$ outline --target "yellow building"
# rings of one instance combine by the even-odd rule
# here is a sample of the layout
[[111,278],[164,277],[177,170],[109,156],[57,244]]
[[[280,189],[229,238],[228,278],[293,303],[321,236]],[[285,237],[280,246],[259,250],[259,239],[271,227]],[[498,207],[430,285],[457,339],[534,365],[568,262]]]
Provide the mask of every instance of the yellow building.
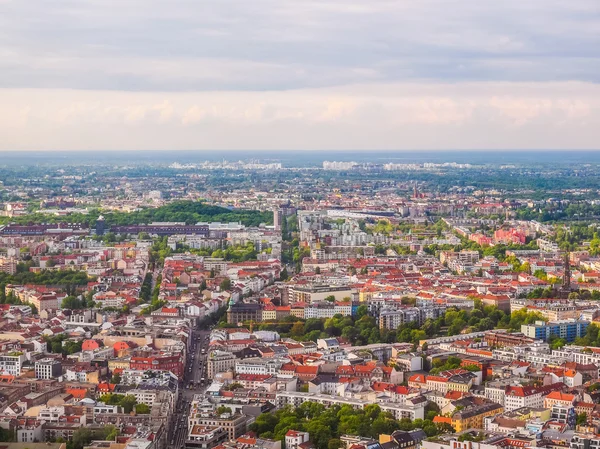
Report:
[[276,310],[274,306],[270,306],[272,307],[265,307],[262,311],[262,320],[264,321],[275,320],[277,319]]
[[116,359],[112,359],[108,361],[108,368],[110,372],[114,372],[115,369],[129,369],[130,367],[130,359],[128,358],[118,358]]
[[473,378],[474,376],[470,373],[466,374],[453,376],[448,379],[447,386],[447,391],[469,392],[473,384]]
[[292,305],[290,310],[290,314],[295,317],[302,319],[304,319],[304,314],[305,310],[304,307],[296,307],[293,305]]
[[483,428],[483,419],[489,416],[493,416],[503,412],[504,408],[500,405],[492,402],[487,401],[480,405],[472,405],[454,413],[451,418],[451,424],[457,432],[460,432],[472,428],[480,429]]
[[88,383],[99,384],[100,382],[100,371],[96,370],[94,371],[88,372],[86,375],[86,382]]

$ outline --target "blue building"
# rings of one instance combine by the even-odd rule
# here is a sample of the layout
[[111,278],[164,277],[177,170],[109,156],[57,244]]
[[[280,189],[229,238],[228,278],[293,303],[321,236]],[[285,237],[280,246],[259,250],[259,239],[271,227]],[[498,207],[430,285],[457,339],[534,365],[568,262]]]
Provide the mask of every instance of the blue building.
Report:
[[572,319],[574,320],[565,320],[550,322],[537,321],[533,324],[523,324],[521,327],[521,332],[528,337],[538,340],[548,341],[552,335],[563,339],[568,342],[572,342],[577,338],[584,336],[590,323],[587,321]]

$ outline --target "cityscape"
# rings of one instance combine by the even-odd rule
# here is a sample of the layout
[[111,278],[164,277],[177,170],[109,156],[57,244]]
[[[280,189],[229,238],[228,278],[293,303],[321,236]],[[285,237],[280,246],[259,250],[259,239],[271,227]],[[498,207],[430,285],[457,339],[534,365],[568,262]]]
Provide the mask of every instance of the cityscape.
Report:
[[122,165],[73,159],[72,166],[60,160],[33,165],[25,161],[0,168],[2,177],[0,229],[0,438],[8,444],[62,448],[313,449],[489,449],[533,447],[583,449],[599,444],[600,406],[600,238],[598,234],[600,161],[578,166],[556,159],[533,164],[518,157],[480,163],[481,157],[448,152],[423,162],[409,153],[388,154],[389,161],[368,162],[355,154],[336,160],[333,152],[307,162],[253,158],[230,160],[180,160]]

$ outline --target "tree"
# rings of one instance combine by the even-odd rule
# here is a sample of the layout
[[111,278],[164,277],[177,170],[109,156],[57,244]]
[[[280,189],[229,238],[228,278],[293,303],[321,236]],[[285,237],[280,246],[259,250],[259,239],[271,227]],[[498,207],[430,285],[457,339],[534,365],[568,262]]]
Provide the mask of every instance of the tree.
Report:
[[133,409],[137,402],[135,396],[131,395],[126,395],[122,400],[121,398],[120,404],[123,408],[125,413],[131,413]]
[[280,280],[283,281],[287,280],[289,277],[288,271],[286,266],[281,270],[280,275]]
[[73,296],[68,296],[63,299],[61,304],[61,308],[66,309],[80,309],[84,308],[84,305],[77,297]]
[[220,284],[220,290],[223,291],[227,291],[231,289],[231,280],[228,278],[224,279],[223,279]]
[[250,429],[260,435],[264,434],[264,433],[269,431],[273,431],[279,419],[275,414],[267,413],[263,413],[257,417],[255,421],[250,425]]
[[304,324],[299,321],[294,323],[289,333],[293,336],[301,336],[304,332]]
[[217,415],[227,414],[231,414],[232,413],[232,409],[229,407],[223,406],[219,406],[216,411]]
[[442,423],[437,423],[436,425],[440,433],[448,433],[453,434],[451,433],[456,433],[456,430],[449,424],[445,422],[440,422]]
[[111,441],[115,441],[117,437],[119,434],[119,429],[115,426],[110,424],[104,427],[104,431],[105,435],[104,440]]
[[62,344],[62,350],[63,354],[68,355],[70,355],[81,351],[82,349],[82,341],[67,341]]
[[15,438],[14,431],[11,431],[0,427],[0,442],[11,442],[15,440]]
[[56,353],[61,353],[62,351],[62,342],[60,341],[52,341],[51,344],[51,352]]
[[553,334],[552,334],[548,340],[551,349],[556,350],[560,349],[561,348],[566,345],[567,341],[563,338],[560,338]]
[[93,435],[92,431],[86,427],[81,427],[73,433],[72,441],[71,439],[72,445],[72,449],[83,449],[83,447],[88,445],[92,441]]
[[32,315],[38,315],[39,313],[37,307],[33,304],[28,303],[27,305],[31,308],[31,311]]
[[135,410],[136,414],[149,414],[150,412],[150,407],[147,405],[142,403],[140,404],[136,404],[135,406]]
[[368,315],[368,309],[367,305],[363,304],[357,308],[357,310],[356,315],[357,319],[361,319],[363,317]]
[[576,423],[578,425],[585,425],[587,422],[587,414],[584,412],[585,413],[577,414]]

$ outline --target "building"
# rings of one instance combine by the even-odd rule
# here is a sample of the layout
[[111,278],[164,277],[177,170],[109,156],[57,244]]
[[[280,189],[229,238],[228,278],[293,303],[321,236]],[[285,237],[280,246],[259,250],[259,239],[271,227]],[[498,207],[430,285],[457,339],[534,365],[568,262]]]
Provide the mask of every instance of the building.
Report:
[[595,434],[588,434],[576,433],[571,439],[569,446],[570,449],[600,449],[600,436]]
[[249,359],[237,360],[235,362],[235,370],[236,374],[242,374],[273,375],[278,373],[283,364],[281,360],[274,358],[247,358]]
[[55,293],[44,293],[46,294],[29,295],[28,302],[36,307],[38,311],[38,313],[44,310],[57,310],[59,307],[59,299]]
[[391,442],[396,445],[392,447],[406,449],[413,449],[419,447],[421,442],[427,438],[427,434],[423,430],[417,429],[418,430],[406,431],[398,430],[389,435],[381,434],[379,437],[379,441],[380,445]]
[[258,322],[262,321],[262,309],[260,304],[250,303],[235,303],[230,305],[227,311],[227,320],[229,324],[235,324],[246,321],[254,321]]
[[297,449],[300,445],[309,441],[310,440],[310,436],[308,432],[297,431],[293,430],[289,430],[285,436],[285,449]]
[[489,347],[508,347],[519,346],[533,343],[534,339],[526,336],[521,333],[513,333],[501,332],[489,331],[484,335],[484,340]]
[[343,301],[345,298],[352,297],[355,290],[349,287],[343,286],[339,287],[335,286],[311,285],[297,285],[288,287],[288,291],[287,291],[289,303],[303,302],[308,304],[316,302],[321,302],[329,297],[333,297],[335,301]]
[[162,355],[157,355],[145,357],[141,357],[135,356],[130,358],[130,364],[129,368],[133,370],[161,370],[170,371],[178,377],[182,376],[184,370],[182,361],[180,355],[160,354]]
[[[372,401],[340,396],[326,395],[315,393],[308,393],[288,391],[277,391],[276,402],[278,407],[284,407],[288,405],[293,407],[297,407],[306,402],[320,403],[327,408],[332,406],[341,405],[339,406],[347,405],[355,409],[363,409],[367,406],[373,403]],[[390,413],[396,420],[407,418],[412,420],[419,419],[424,419],[425,413],[425,405],[427,401],[423,397],[412,400],[407,400],[405,404],[388,402],[379,404],[382,411]]]
[[188,420],[191,427],[196,425],[222,428],[226,433],[228,440],[232,440],[241,436],[247,432],[247,424],[248,418],[244,415],[237,414],[232,416],[228,415],[216,416],[205,416],[203,414],[200,416],[190,416]]
[[232,353],[223,351],[211,351],[208,356],[207,363],[207,374],[208,378],[212,379],[218,373],[225,372],[229,370],[234,368],[236,363],[236,357]]
[[483,429],[483,421],[485,417],[496,415],[503,412],[503,407],[499,404],[483,399],[479,399],[471,400],[469,397],[469,401],[465,400],[465,404],[461,410],[453,414],[451,418],[451,424],[458,433],[468,429]]
[[151,235],[168,236],[177,234],[192,235],[200,235],[208,237],[210,233],[208,225],[187,225],[184,223],[153,223],[149,225],[136,225],[114,226],[110,227],[110,231],[116,234],[131,234],[136,235],[143,232],[147,233]]
[[560,383],[548,385],[542,387],[524,386],[510,386],[506,387],[504,399],[504,407],[506,411],[510,411],[525,407],[536,408],[542,408],[544,405],[544,396],[553,391],[564,389],[564,384]]
[[5,372],[9,374],[17,377],[21,375],[22,366],[26,359],[25,355],[20,352],[11,352],[11,353],[0,355],[0,372]]
[[211,449],[228,440],[227,433],[222,427],[214,426],[195,425],[190,428],[187,439],[185,442],[185,449]]
[[521,326],[521,330],[524,335],[533,339],[547,341],[553,336],[566,340],[568,342],[572,342],[577,338],[583,337],[590,323],[588,321],[578,320],[563,320],[561,321],[555,321],[546,323],[542,321],[537,321],[533,324],[524,324]]
[[273,208],[273,212],[274,218],[273,216],[274,229],[278,231],[281,230],[281,225],[283,218],[283,214],[281,209],[277,208],[275,208],[274,210]]
[[59,377],[62,375],[62,365],[60,361],[55,359],[49,358],[45,358],[40,360],[36,361],[35,366],[35,375],[37,379],[42,379],[46,380]]
[[7,258],[0,258],[0,272],[4,272],[10,274],[15,274],[17,271],[17,259],[11,257]]

